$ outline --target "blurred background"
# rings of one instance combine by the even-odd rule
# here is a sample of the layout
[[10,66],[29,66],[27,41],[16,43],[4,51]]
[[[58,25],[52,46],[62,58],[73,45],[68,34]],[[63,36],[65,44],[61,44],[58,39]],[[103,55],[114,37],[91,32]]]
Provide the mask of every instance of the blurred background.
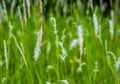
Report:
[[[49,13],[60,14],[61,16],[65,15],[67,16],[71,15],[73,10],[76,9],[82,12],[83,13],[85,14],[83,15],[88,15],[94,11],[99,10],[101,13],[102,14],[105,16],[109,15],[111,9],[113,9],[117,12],[120,13],[120,1],[118,0],[42,0],[43,4],[42,3],[43,7],[44,14],[46,17]],[[18,5],[19,4],[22,9],[22,4],[23,0],[5,0],[8,12],[12,14],[17,11],[16,10],[16,9]],[[35,5],[33,6],[39,7],[39,0],[30,0],[30,5]],[[0,0],[0,11],[2,8],[2,0]],[[92,6],[94,7],[91,7]]]

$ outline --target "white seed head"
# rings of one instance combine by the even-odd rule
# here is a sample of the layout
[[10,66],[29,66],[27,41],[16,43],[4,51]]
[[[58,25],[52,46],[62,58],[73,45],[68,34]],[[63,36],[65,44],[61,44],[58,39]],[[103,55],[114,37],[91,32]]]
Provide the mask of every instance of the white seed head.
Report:
[[42,16],[43,15],[42,4],[42,0],[38,0],[40,1],[40,15]]
[[98,67],[98,61],[96,61],[95,64],[95,69],[93,70],[96,74],[99,70]]
[[95,36],[98,37],[99,31],[99,26],[96,14],[94,12],[93,17],[93,22],[94,26]]
[[7,82],[7,81],[6,77],[3,77],[2,80],[2,84],[6,84]]
[[37,41],[36,46],[34,52],[34,59],[36,62],[39,57],[40,49],[42,41],[42,36],[43,32],[42,29],[42,25],[41,28],[39,32]]
[[26,11],[26,7],[25,0],[23,0],[23,6],[24,18],[25,24],[27,22]]
[[19,5],[18,7],[18,11],[20,22],[22,29],[22,33],[24,31],[23,24],[21,11]]
[[54,33],[57,34],[56,23],[56,19],[53,17],[50,18],[50,19],[53,23],[54,29]]
[[110,29],[111,39],[113,39],[114,31],[114,24],[113,20],[111,20],[110,19],[109,24]]
[[53,69],[53,66],[51,65],[47,65],[47,69],[49,70]]
[[114,24],[114,12],[115,11],[111,10],[111,17]]
[[12,36],[12,31],[13,27],[11,23],[9,21],[9,38],[13,37]]
[[120,57],[119,57],[115,64],[115,69],[117,72],[120,68]]
[[4,54],[6,65],[6,70],[8,70],[8,61],[7,52],[6,41],[4,39]]
[[80,64],[77,70],[77,72],[82,72],[82,67],[87,63],[84,62]]
[[11,7],[10,8],[10,12],[12,16],[13,14],[13,12],[16,4],[16,0],[12,0]]
[[65,84],[69,84],[70,83],[66,80],[60,80],[60,82]]
[[80,48],[79,46],[80,52],[80,57],[83,53],[83,30],[81,25],[79,25],[78,28],[78,35],[79,39],[78,37],[79,43],[79,44]]
[[83,42],[83,31],[82,26],[79,25],[78,27],[78,31],[79,41],[81,45]]
[[0,66],[4,65],[3,64],[2,60],[1,62],[0,60]]
[[76,39],[72,40],[72,42],[70,44],[70,50],[74,48],[78,43],[79,45],[79,40],[77,39]]
[[27,6],[27,10],[29,18],[31,16],[30,9],[30,1],[28,0],[26,0]]
[[88,3],[88,5],[91,9],[93,12],[93,0],[89,0]]
[[52,84],[50,82],[46,82],[45,84]]
[[53,27],[55,36],[55,40],[56,48],[57,50],[58,44],[58,38],[56,26],[56,20],[53,16],[52,18],[51,16],[50,21],[53,22]]
[[65,48],[64,49],[63,44],[64,43],[58,42],[58,44],[61,48],[61,52],[60,57],[64,62],[67,56],[67,52]]

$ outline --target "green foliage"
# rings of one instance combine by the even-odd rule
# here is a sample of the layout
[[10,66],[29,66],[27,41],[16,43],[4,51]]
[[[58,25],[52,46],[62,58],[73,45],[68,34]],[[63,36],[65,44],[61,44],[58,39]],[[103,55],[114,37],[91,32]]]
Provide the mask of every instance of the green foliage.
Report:
[[[39,7],[37,6],[32,5],[31,10],[31,15],[29,18],[27,15],[27,22],[25,23],[23,19],[24,31],[23,33],[22,30],[19,18],[17,12],[13,15],[8,14],[8,21],[3,19],[0,25],[0,84],[44,84],[48,82],[51,84],[53,83],[56,84],[68,84],[66,83],[62,83],[61,81],[65,80],[71,84],[119,84],[120,82],[120,63],[118,63],[119,70],[116,70],[116,64],[118,60],[120,53],[120,31],[119,27],[120,25],[118,21],[118,17],[116,11],[114,14],[114,22],[115,20],[114,27],[114,36],[112,40],[111,37],[109,30],[109,21],[111,17],[104,17],[101,13],[97,11],[96,15],[98,16],[98,21],[100,25],[101,31],[101,43],[100,41],[95,35],[94,31],[93,16],[91,15],[84,15],[84,13],[75,8],[71,12],[69,16],[65,15],[61,16],[59,11],[55,15],[51,10],[46,20],[45,18],[46,18],[43,13],[44,17],[40,16],[40,14]],[[81,25],[83,29],[83,40],[84,38],[83,45],[83,52],[81,61],[80,62],[80,57],[79,42],[74,48],[70,49],[70,45],[73,40],[79,38],[77,32],[78,25]],[[39,57],[36,62],[34,59],[34,50],[36,45],[37,39],[37,34],[40,29],[41,25],[43,29],[42,42],[40,48],[40,52]],[[4,55],[4,39],[6,42],[8,61],[8,70],[6,70],[6,63]],[[50,20],[51,17],[54,17],[56,20],[56,28],[58,32],[55,35],[53,23]],[[107,54],[105,44],[105,39],[107,42],[107,50],[114,54],[116,59],[114,62],[113,56],[112,54],[108,54],[109,59],[107,59]],[[17,46],[18,45],[19,45],[23,52],[27,63],[27,67],[25,64],[21,54]],[[67,53],[67,57],[63,60],[61,59],[61,55],[64,55],[62,50],[60,49],[65,49]],[[13,27],[12,32],[12,37],[10,37],[9,32],[10,34],[9,21]],[[59,45],[56,42],[56,37],[58,37]],[[63,31],[64,33],[64,40],[62,40],[63,36]],[[61,9],[57,10],[58,11]]]

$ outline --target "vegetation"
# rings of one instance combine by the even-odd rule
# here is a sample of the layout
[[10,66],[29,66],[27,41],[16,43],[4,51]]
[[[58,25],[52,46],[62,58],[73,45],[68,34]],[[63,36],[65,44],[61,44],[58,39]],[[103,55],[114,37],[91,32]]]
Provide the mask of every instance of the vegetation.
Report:
[[[44,6],[42,6],[42,0],[39,0],[39,5],[35,5],[27,0],[23,1],[22,3],[17,6],[16,10],[14,10],[15,7],[13,3],[10,4],[13,4],[10,11],[6,5],[6,0],[3,0],[0,7],[0,84],[119,84],[120,82],[120,36],[119,11],[115,7],[111,10],[109,15],[105,16],[98,6],[93,6],[92,2],[88,4],[89,8],[84,11],[80,8],[76,8],[73,4],[68,8],[65,9],[66,4],[63,5],[64,11],[61,15],[61,10],[58,5],[58,7],[55,14],[52,10],[46,14],[44,11]],[[88,10],[87,14],[84,13]],[[88,0],[91,1],[93,0]]]

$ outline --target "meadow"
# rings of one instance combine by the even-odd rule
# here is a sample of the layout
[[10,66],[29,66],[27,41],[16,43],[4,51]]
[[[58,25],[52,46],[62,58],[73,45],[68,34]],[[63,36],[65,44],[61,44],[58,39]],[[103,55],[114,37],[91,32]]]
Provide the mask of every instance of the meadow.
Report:
[[49,11],[50,12],[46,14],[44,11],[44,6],[41,0],[36,0],[40,2],[36,5],[30,2],[30,0],[26,0],[19,4],[15,8],[15,4],[11,2],[11,8],[6,7],[6,0],[2,0],[2,3],[0,3],[0,84],[120,84],[120,36],[119,11],[114,7],[110,10],[110,14],[106,16],[102,13],[99,6],[93,6],[93,3],[89,3],[89,9],[84,11],[90,11],[90,14],[85,14],[85,12],[81,9],[75,5],[70,5],[70,8],[63,7],[64,14],[61,15],[61,8],[56,6],[56,13],[53,12],[54,9]]

